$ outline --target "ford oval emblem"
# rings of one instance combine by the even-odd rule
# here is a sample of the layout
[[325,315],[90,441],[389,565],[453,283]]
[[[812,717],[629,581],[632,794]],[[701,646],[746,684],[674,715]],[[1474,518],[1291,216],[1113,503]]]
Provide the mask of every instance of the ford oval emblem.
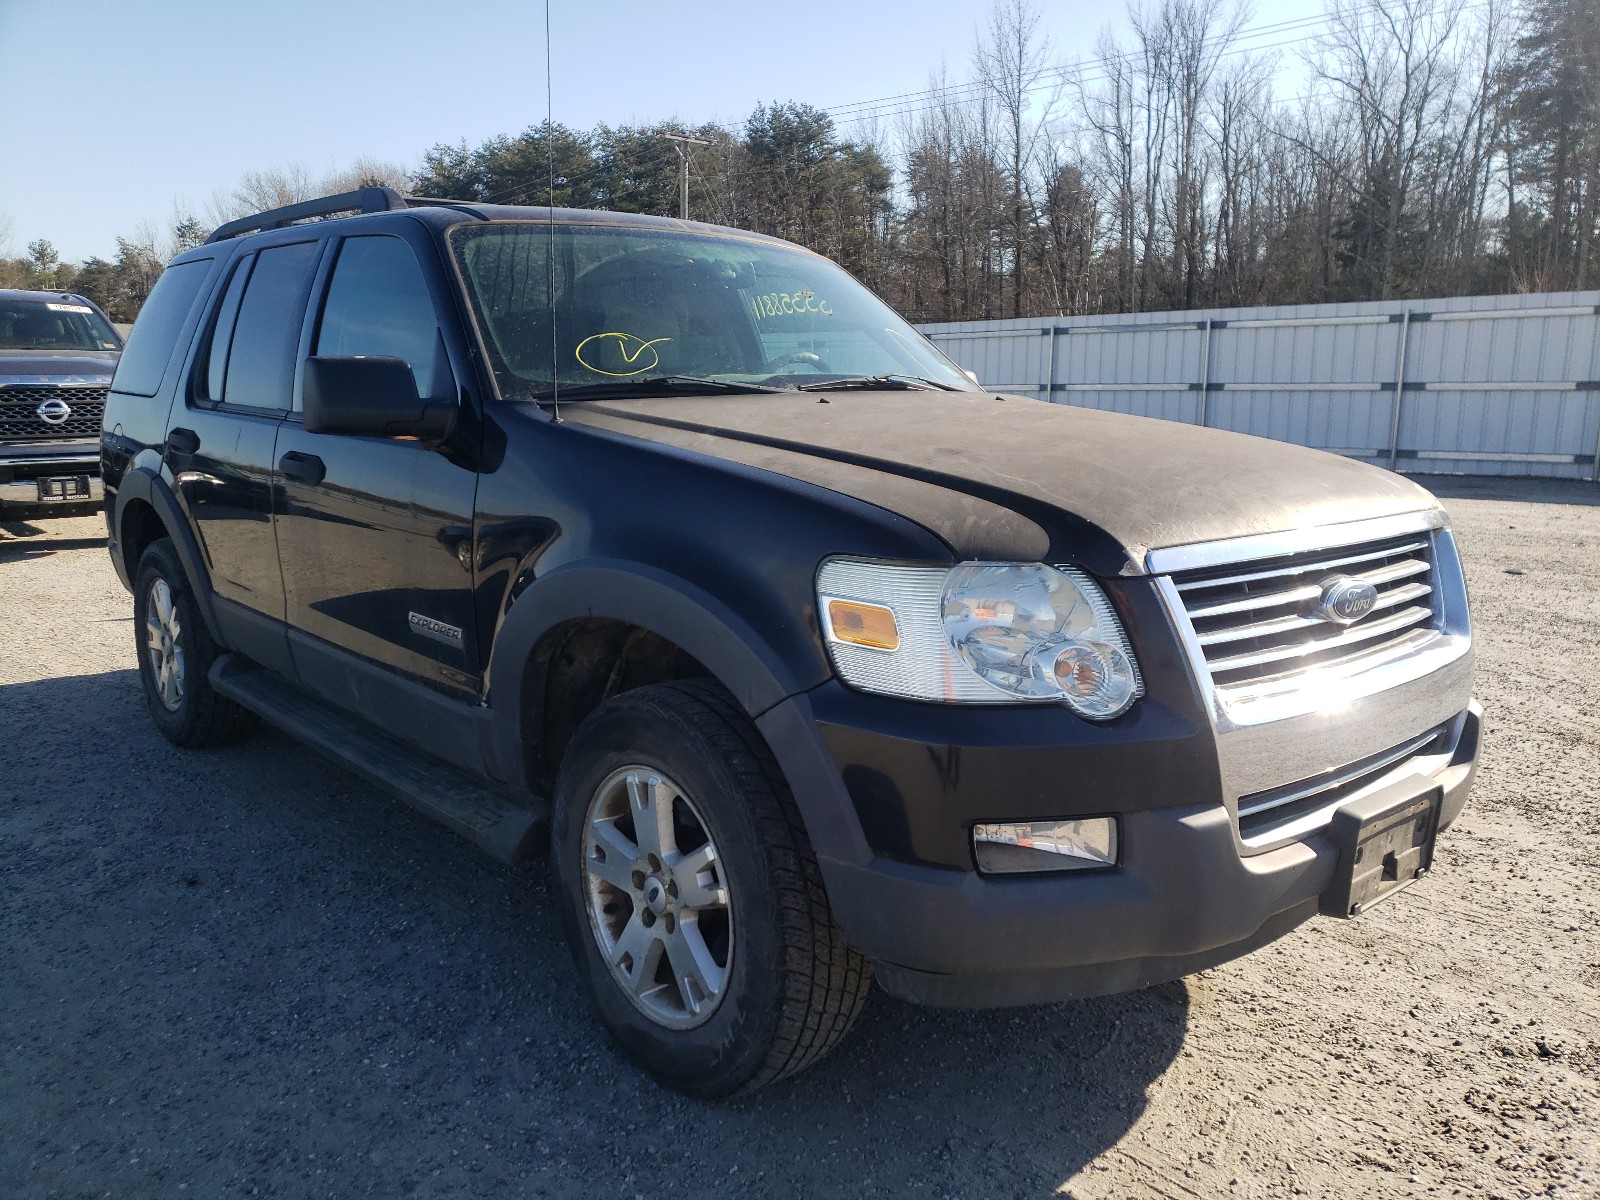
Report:
[[36,415],[48,424],[55,425],[63,424],[71,414],[71,407],[59,398],[52,398],[44,401],[36,408]]
[[1374,585],[1365,581],[1349,577],[1339,577],[1325,582],[1314,614],[1324,620],[1341,625],[1352,624],[1371,612],[1377,602],[1377,591]]

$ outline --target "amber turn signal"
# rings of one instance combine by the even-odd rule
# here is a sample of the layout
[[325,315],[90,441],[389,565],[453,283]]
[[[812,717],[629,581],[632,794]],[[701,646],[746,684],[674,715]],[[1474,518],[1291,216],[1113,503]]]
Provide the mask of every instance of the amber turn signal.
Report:
[[886,650],[896,650],[901,643],[894,613],[887,607],[846,600],[833,599],[828,601],[828,617],[834,639],[840,642]]

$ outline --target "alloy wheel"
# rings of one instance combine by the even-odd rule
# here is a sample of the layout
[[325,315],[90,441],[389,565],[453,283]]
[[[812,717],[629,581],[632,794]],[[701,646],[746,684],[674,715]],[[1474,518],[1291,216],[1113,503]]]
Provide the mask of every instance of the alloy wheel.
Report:
[[165,579],[158,577],[151,581],[146,597],[145,638],[151,676],[157,695],[164,707],[170,711],[177,711],[184,699],[184,651],[180,615],[169,585]]
[[704,820],[684,790],[658,769],[630,764],[608,774],[591,799],[583,822],[583,871],[590,927],[614,980],[632,1003],[652,1021],[671,1029],[690,1029],[709,1019],[726,993],[732,962],[733,914],[721,860]]

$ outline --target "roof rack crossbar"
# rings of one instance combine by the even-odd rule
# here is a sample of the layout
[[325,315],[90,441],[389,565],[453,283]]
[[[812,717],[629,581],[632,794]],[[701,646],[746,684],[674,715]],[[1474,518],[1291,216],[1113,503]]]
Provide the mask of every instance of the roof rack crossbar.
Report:
[[408,200],[393,189],[385,186],[371,186],[348,192],[306,201],[273,209],[225,223],[214,230],[207,240],[208,244],[228,239],[252,232],[283,227],[304,221],[346,213],[373,213],[409,207]]

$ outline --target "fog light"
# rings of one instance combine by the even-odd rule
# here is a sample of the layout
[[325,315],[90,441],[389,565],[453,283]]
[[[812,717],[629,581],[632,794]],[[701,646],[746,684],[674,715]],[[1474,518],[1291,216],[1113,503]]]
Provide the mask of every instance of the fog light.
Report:
[[974,853],[979,871],[991,874],[1054,872],[1103,868],[1116,865],[1118,852],[1117,822],[1114,817],[1088,819],[976,825],[973,830]]

